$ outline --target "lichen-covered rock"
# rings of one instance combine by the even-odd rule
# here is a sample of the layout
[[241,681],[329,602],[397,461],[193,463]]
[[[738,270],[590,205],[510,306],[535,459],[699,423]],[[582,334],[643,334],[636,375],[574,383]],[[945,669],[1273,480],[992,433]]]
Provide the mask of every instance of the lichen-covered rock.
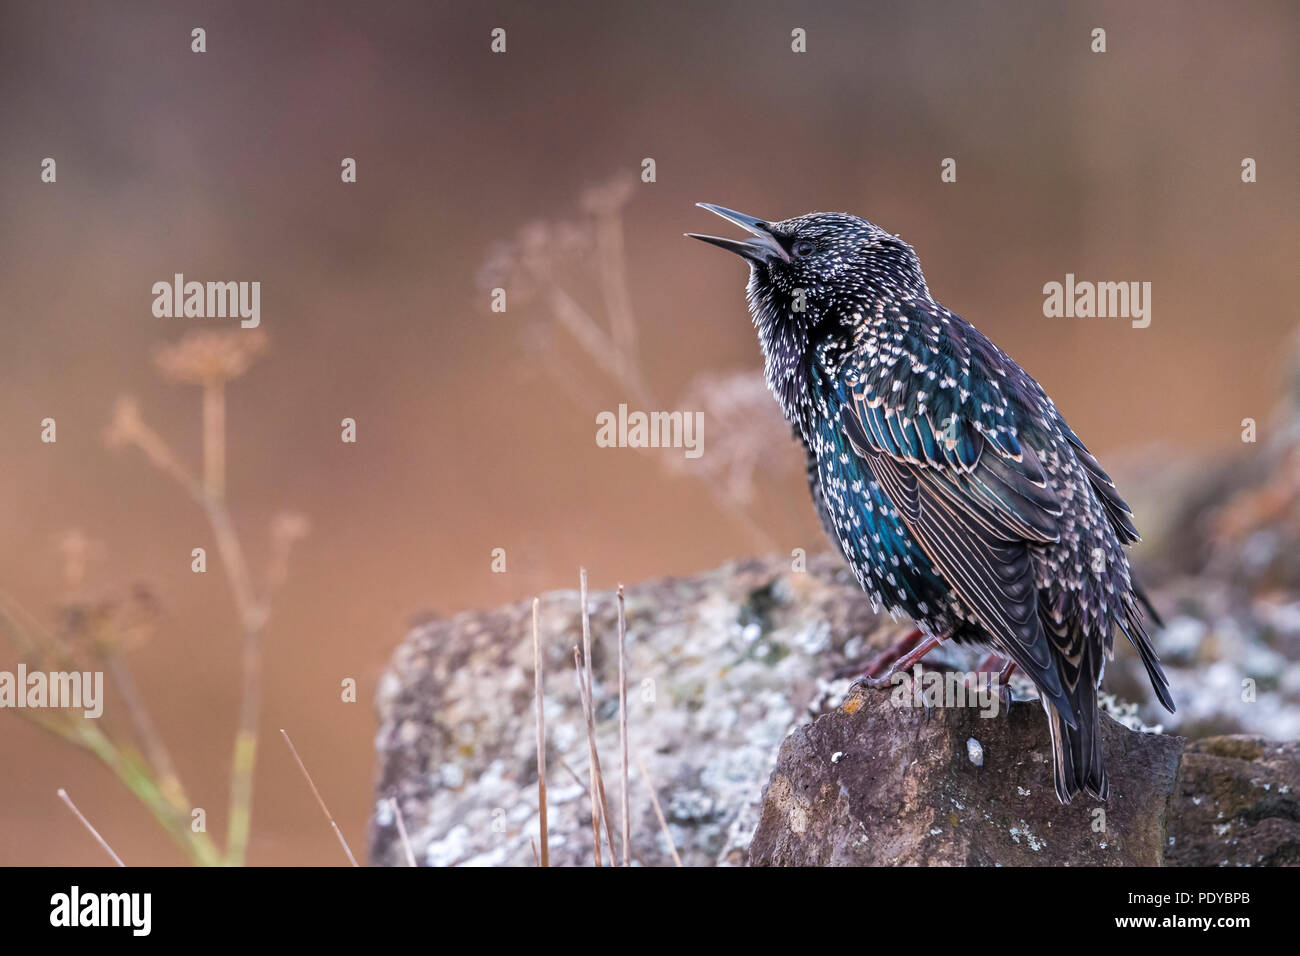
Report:
[[1169,812],[1170,822],[1165,858],[1166,864],[1194,866],[1239,865],[1300,865],[1300,747],[1295,742],[1279,743],[1248,736],[1225,736],[1190,742],[1184,753]]
[[[690,579],[667,579],[626,590],[629,735],[650,776],[684,865],[740,862],[756,821],[757,803],[781,742],[814,701],[841,695],[848,682],[828,683],[836,672],[852,672],[905,626],[879,620],[839,560],[828,555],[810,559],[806,573],[781,560],[742,561]],[[490,611],[469,613],[419,626],[401,644],[379,686],[378,779],[370,836],[371,862],[399,866],[404,859],[388,798],[396,796],[418,861],[421,865],[531,865],[538,821],[530,601]],[[553,866],[592,863],[587,737],[576,687],[572,648],[581,641],[578,593],[556,592],[541,597],[548,760],[549,848]],[[597,734],[611,822],[620,833],[616,604],[612,592],[590,593]],[[631,772],[632,857],[643,865],[672,865],[668,845],[634,761]]]
[[1300,865],[1300,746],[1245,736],[1218,737],[1197,741],[1129,729],[1107,716],[1102,719],[1111,791],[1106,805],[1080,797],[1067,807],[1056,802],[1041,708],[1035,703],[1015,702],[1007,713],[985,719],[969,707],[897,708],[885,692],[854,688],[840,707],[792,733],[782,747],[765,795],[749,854],[750,865],[1092,865],[1096,866]]
[[[676,848],[685,865],[888,863],[1021,864],[1285,864],[1300,861],[1297,748],[1252,737],[1213,738],[1191,744],[1103,721],[1112,797],[1104,809],[1082,798],[1063,808],[1055,801],[1045,720],[1037,703],[1015,701],[1009,710],[985,719],[973,708],[897,709],[886,691],[848,690],[850,675],[906,626],[879,619],[836,557],[813,558],[804,573],[777,559],[736,563],[697,577],[649,582],[627,591],[630,739],[650,775]],[[397,650],[379,688],[378,777],[369,858],[382,866],[405,862],[388,797],[396,797],[420,865],[531,865],[538,822],[530,602],[420,625]],[[556,866],[592,862],[587,742],[571,652],[581,638],[578,593],[557,591],[541,598],[548,753],[549,855]],[[597,739],[615,833],[620,832],[615,595],[591,593]],[[634,761],[631,773],[632,858],[642,865],[670,865],[669,846]],[[970,671],[974,659],[946,644],[932,662]],[[1111,709],[1131,728],[1142,725],[1131,710]]]
[[1101,720],[1112,791],[1107,805],[1078,797],[1069,807],[1059,805],[1053,787],[1049,739],[1040,705],[1016,700],[1008,711],[984,717],[975,707],[899,708],[890,692],[855,687],[840,707],[792,733],[783,745],[763,800],[760,821],[750,848],[750,865],[1159,865],[1165,837],[1165,807],[1177,773],[1183,739],[1130,730],[1105,715]]

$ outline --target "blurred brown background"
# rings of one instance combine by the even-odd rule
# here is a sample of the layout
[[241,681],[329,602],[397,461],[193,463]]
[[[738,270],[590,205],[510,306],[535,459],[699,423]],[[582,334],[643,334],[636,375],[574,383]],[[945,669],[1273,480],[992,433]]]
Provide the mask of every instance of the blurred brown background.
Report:
[[[108,596],[143,582],[163,608],[158,633],[129,657],[190,793],[221,840],[239,681],[238,627],[208,527],[191,500],[136,452],[109,452],[101,438],[118,395],[136,395],[146,420],[198,468],[199,392],[160,380],[153,350],[197,328],[235,328],[233,320],[154,319],[150,286],[161,279],[259,280],[270,354],[230,389],[230,501],[255,570],[266,564],[269,520],[285,507],[308,514],[314,530],[297,552],[266,638],[266,687],[250,863],[335,865],[343,859],[275,730],[288,728],[345,833],[359,851],[371,805],[372,689],[408,621],[573,586],[582,563],[597,587],[708,568],[758,546],[689,473],[670,474],[648,455],[596,447],[594,415],[628,398],[609,385],[584,405],[545,372],[547,308],[520,295],[494,315],[478,275],[494,244],[534,221],[580,218],[583,192],[654,157],[658,182],[635,185],[624,216],[627,271],[646,378],[673,408],[700,372],[758,369],[760,358],[743,304],[743,265],[679,235],[728,227],[691,204],[707,199],[775,220],[817,209],[851,210],[900,233],[918,249],[935,297],[981,327],[1035,375],[1102,459],[1156,439],[1194,449],[1240,450],[1241,418],[1266,419],[1282,384],[1284,339],[1298,319],[1296,90],[1300,88],[1300,15],[1292,2],[1094,4],[982,3],[703,4],[3,3],[0,7],[0,323],[0,435],[0,591],[47,622],[62,596],[56,538],[72,527],[101,544],[86,590]],[[7,713],[0,717],[0,864],[104,863],[103,855],[54,795],[63,785],[129,864],[184,861],[142,808],[93,760]],[[1080,279],[1152,282],[1153,324],[1142,331],[1119,319],[1044,319],[1042,285],[1070,272]],[[773,474],[754,505],[777,550],[824,548],[791,445],[776,446],[760,466]],[[575,261],[573,289],[599,317],[601,296]],[[209,548],[208,574],[190,572],[190,550]],[[1105,27],[1109,53],[1089,53],[1090,29]],[[342,678],[359,680],[360,702],[339,702]],[[357,158],[359,182],[339,183],[342,157]],[[38,441],[43,417],[58,419],[58,444]],[[508,53],[489,53],[491,28],[508,30]],[[358,420],[358,444],[339,442],[342,417]],[[39,182],[43,157],[57,158],[58,184]],[[490,573],[494,547],[507,549],[509,574]],[[808,53],[790,52],[791,28],[807,29]],[[1258,160],[1258,184],[1240,182],[1244,156]],[[192,27],[207,29],[207,53],[190,53]],[[957,183],[940,183],[942,158],[957,158]],[[17,666],[11,645],[0,642],[0,670]]]

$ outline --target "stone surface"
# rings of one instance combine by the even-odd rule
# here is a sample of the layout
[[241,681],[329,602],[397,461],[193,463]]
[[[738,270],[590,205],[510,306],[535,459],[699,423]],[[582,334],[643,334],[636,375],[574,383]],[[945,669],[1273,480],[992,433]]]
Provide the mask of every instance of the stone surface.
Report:
[[1160,866],[1300,865],[1300,746],[1245,736],[1216,737],[1198,741],[1132,730],[1106,716],[1102,720],[1112,791],[1106,805],[1081,797],[1068,807],[1058,806],[1052,788],[1050,757],[1037,703],[1016,702],[1007,714],[984,719],[973,708],[899,709],[884,692],[854,688],[840,707],[792,733],[782,747],[765,796],[749,855],[750,865],[1093,865]]
[[1102,720],[1112,791],[1107,805],[1079,797],[1069,806],[1060,806],[1053,790],[1050,747],[1041,706],[1034,702],[1015,701],[1009,711],[983,718],[974,707],[896,707],[888,691],[854,688],[840,707],[792,733],[783,745],[763,800],[761,818],[749,852],[751,865],[1160,865],[1164,840],[1165,808],[1176,777],[1183,739],[1131,731],[1105,715]]
[[[1300,843],[1296,744],[1273,744],[1256,737],[1215,737],[1185,745],[1182,738],[1138,732],[1149,712],[1102,699],[1121,723],[1107,718],[1104,730],[1112,797],[1103,810],[1083,797],[1063,808],[1054,799],[1045,720],[1037,703],[1017,699],[1008,712],[984,718],[973,708],[897,709],[886,691],[849,691],[849,681],[876,652],[908,628],[876,614],[836,557],[824,554],[797,572],[783,559],[741,561],[695,577],[648,582],[628,589],[629,736],[648,773],[684,865],[912,863],[925,864],[1215,865],[1297,863]],[[531,865],[538,827],[530,601],[420,625],[398,648],[379,688],[378,774],[369,861],[382,866],[405,862],[388,798],[396,798],[420,865]],[[550,851],[555,866],[592,863],[587,737],[576,687],[572,648],[581,640],[578,594],[570,590],[542,596]],[[614,830],[621,831],[615,598],[611,592],[591,593],[597,739]],[[640,865],[672,865],[668,840],[651,803],[649,786],[634,762],[630,774],[632,857]],[[976,660],[961,649],[944,645],[927,662],[969,672]],[[1121,646],[1114,671],[1120,674],[1128,648]]]
[[[756,560],[733,564],[693,578],[651,582],[627,589],[629,738],[651,777],[678,852],[686,866],[740,861],[755,823],[757,803],[781,742],[794,724],[809,719],[809,704],[842,693],[849,681],[828,682],[836,671],[851,672],[906,625],[880,620],[836,558],[811,558],[807,572],[793,572],[787,560]],[[531,865],[538,823],[530,602],[420,625],[398,649],[379,687],[378,777],[370,840],[372,863],[396,866],[403,859],[387,797],[396,797],[420,864]],[[548,754],[548,804],[551,861],[558,866],[592,862],[587,738],[575,682],[572,649],[580,640],[579,594],[571,591],[543,595],[541,605]],[[599,750],[614,830],[620,832],[616,609],[612,592],[592,592],[590,598]],[[633,858],[644,865],[672,865],[668,844],[634,763],[630,787]]]
[[1190,742],[1184,754],[1169,813],[1171,821],[1165,855],[1166,864],[1195,866],[1240,865],[1300,865],[1300,747],[1295,742],[1279,743],[1248,736],[1224,736]]

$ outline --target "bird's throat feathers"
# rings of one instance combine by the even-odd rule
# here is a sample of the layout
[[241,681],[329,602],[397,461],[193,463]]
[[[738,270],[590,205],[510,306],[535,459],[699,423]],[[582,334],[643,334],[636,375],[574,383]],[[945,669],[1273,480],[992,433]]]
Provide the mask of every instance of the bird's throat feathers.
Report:
[[774,286],[763,274],[760,266],[751,270],[747,293],[748,304],[764,358],[765,381],[789,422],[805,432],[812,409],[808,400],[835,387],[841,360],[855,348],[863,316],[874,314],[877,297],[868,290],[860,290],[846,302],[798,302],[805,308],[797,309],[795,297]]

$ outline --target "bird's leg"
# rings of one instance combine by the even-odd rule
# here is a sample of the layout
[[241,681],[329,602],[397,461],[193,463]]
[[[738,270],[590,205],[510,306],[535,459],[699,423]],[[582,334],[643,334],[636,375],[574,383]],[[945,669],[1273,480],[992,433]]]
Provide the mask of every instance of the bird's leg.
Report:
[[[882,665],[879,658],[869,667],[861,682],[870,687],[879,687],[891,684],[895,675],[899,673],[907,673],[931,651],[942,643],[943,638],[935,635],[923,636],[918,629],[893,648],[880,657],[895,656],[890,667],[888,660]],[[910,649],[898,656],[896,648],[909,645]],[[887,666],[889,670],[882,675],[878,672]]]
[[995,653],[991,653],[985,657],[978,667],[976,674],[976,686],[972,687],[968,677],[966,684],[968,690],[979,690],[980,676],[993,670],[996,665],[999,669],[997,675],[990,683],[990,691],[998,693],[1004,709],[1009,708],[1011,701],[1009,680],[1017,665],[1011,660]]
[[897,661],[900,657],[909,652],[921,641],[923,634],[919,628],[913,628],[904,636],[872,660],[863,673],[864,678],[876,678]]
[[[1006,661],[1002,656],[996,653],[989,653],[982,659],[973,675],[974,682],[969,675],[964,682],[967,691],[978,691],[983,683],[982,679],[984,675],[996,670],[1001,671]],[[990,685],[995,687],[995,682],[991,681]]]
[[1005,665],[999,673],[996,681],[996,685],[1004,711],[1009,709],[1012,701],[1009,680],[1017,665],[1014,661],[1007,659]]

